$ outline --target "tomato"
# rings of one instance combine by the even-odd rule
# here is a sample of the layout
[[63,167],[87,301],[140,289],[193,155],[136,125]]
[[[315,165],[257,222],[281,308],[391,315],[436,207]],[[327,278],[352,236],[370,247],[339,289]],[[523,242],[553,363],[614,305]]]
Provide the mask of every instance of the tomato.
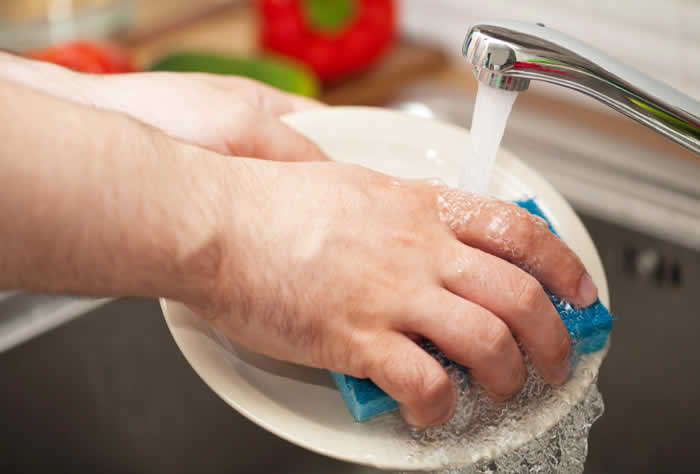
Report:
[[89,73],[104,74],[134,72],[136,69],[130,56],[123,48],[113,45],[84,40],[77,40],[58,44],[42,49],[25,52],[25,56],[34,59],[54,63],[73,70]]
[[264,49],[298,58],[312,68],[322,80],[332,80],[366,68],[375,61],[390,45],[395,35],[396,17],[395,6],[393,0],[258,0],[258,8],[261,19],[260,41]]

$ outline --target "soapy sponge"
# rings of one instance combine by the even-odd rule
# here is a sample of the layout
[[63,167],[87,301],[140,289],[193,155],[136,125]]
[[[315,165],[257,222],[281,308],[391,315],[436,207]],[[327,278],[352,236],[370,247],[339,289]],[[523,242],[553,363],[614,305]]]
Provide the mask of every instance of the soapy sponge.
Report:
[[[574,353],[585,354],[598,351],[605,346],[608,335],[612,328],[612,318],[609,312],[599,300],[592,305],[583,309],[576,309],[568,303],[548,293],[550,298],[561,317],[571,338]],[[331,371],[334,380],[350,412],[356,421],[361,422],[398,408],[397,402],[390,397],[369,379],[360,379]],[[419,344],[445,367],[453,366],[460,370],[464,368],[449,360],[428,341],[424,341]],[[541,217],[546,220],[552,232],[556,234],[550,223],[533,198],[514,202],[533,214]]]

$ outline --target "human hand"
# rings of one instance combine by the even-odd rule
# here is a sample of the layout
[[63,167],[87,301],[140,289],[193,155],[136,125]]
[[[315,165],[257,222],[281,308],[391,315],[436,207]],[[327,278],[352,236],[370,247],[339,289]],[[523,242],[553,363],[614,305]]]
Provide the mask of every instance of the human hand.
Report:
[[369,378],[400,403],[403,416],[411,425],[424,426],[445,423],[455,410],[456,390],[444,369],[414,342],[422,336],[433,341],[447,356],[469,368],[470,374],[498,400],[512,396],[523,384],[527,373],[515,338],[521,342],[538,370],[552,384],[564,383],[570,371],[568,333],[539,282],[576,305],[593,304],[598,294],[579,259],[547,229],[546,223],[514,205],[421,182],[400,180],[359,167],[335,163],[289,164],[245,161],[250,175],[243,185],[219,170],[219,187],[207,205],[218,227],[216,281],[205,299],[190,305],[228,337],[250,349],[275,358]]
[[105,76],[93,76],[92,99],[97,106],[125,113],[163,131],[172,137],[224,154],[282,161],[318,161],[327,159],[315,144],[280,121],[279,117],[284,114],[319,107],[323,104],[311,99],[286,93],[256,81],[241,77],[223,76],[209,74],[156,72]]
[[239,77],[189,73],[140,73],[105,76],[75,72],[53,64],[23,58],[0,51],[0,77],[72,102],[124,113],[185,142],[225,154],[283,161],[310,161],[327,160],[322,152],[309,140],[279,121],[279,115],[322,106],[319,102],[283,92],[255,81]]

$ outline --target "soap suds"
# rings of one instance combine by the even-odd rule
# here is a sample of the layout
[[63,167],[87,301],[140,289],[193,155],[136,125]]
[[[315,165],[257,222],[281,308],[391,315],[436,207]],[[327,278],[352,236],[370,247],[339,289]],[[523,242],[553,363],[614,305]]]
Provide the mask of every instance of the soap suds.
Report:
[[[494,436],[489,442],[502,449],[519,442],[514,428],[512,438],[504,437],[502,427],[520,427],[524,419],[532,415],[532,411],[540,409],[542,405],[533,402],[544,399],[560,404],[568,404],[566,400],[555,396],[553,387],[547,384],[536,372],[525,355],[528,369],[528,379],[520,393],[506,402],[498,403],[491,400],[477,382],[472,379],[465,382],[465,373],[452,366],[448,371],[458,389],[457,409],[454,417],[445,425],[419,430],[404,425],[404,429],[409,431],[415,460],[430,456],[446,467],[435,474],[485,474],[506,473],[579,474],[583,472],[587,451],[588,434],[593,423],[602,415],[604,408],[603,401],[594,381],[588,388],[582,400],[570,407],[565,407],[568,413],[543,435],[522,445],[510,453],[488,460],[465,466],[454,461],[451,454],[466,450],[474,439]],[[546,418],[547,414],[535,414]]]
[[536,277],[541,269],[540,259],[536,256],[525,257],[521,246],[517,240],[518,229],[525,229],[534,226],[545,231],[549,230],[547,222],[540,217],[532,214],[518,205],[498,200],[487,196],[442,186],[437,195],[437,204],[439,219],[458,235],[479,235],[482,242],[488,241],[489,251],[509,260]]

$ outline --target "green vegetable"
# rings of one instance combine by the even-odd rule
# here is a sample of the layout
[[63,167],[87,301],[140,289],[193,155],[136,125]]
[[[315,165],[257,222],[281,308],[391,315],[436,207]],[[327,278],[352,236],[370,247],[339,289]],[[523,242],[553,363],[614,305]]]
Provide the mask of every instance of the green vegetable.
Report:
[[190,52],[181,52],[166,56],[156,61],[149,69],[156,71],[195,72],[242,76],[254,79],[288,92],[311,97],[317,96],[319,92],[319,82],[317,78],[312,72],[296,62],[275,57],[257,58],[238,58],[214,54]]
[[332,31],[337,30],[346,25],[349,20],[354,15],[355,3],[351,0],[305,0],[306,12],[313,25],[320,29]]

